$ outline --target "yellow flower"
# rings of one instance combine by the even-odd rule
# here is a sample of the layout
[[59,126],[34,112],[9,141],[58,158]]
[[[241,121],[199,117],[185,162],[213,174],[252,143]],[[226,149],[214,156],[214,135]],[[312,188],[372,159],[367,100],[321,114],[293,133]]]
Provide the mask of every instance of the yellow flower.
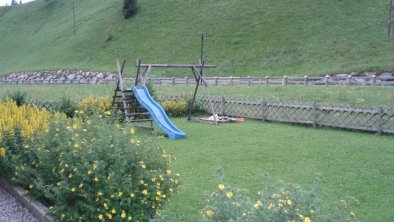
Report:
[[128,221],[131,221],[132,219],[132,217],[130,216],[128,216]]
[[112,219],[112,215],[111,214],[107,214],[108,219],[112,220],[110,219]]
[[99,180],[97,176],[94,178],[95,183],[96,182],[100,181]]
[[136,140],[133,138],[131,138],[130,141],[133,145],[134,144],[136,143]]
[[215,213],[211,210],[207,210],[206,213],[208,217],[212,217],[214,214]]
[[103,205],[106,210],[108,210],[108,206],[107,203],[104,203]]
[[112,209],[111,213],[114,214],[116,213],[116,210],[114,209]]
[[118,192],[118,197],[120,197],[124,194],[122,192]]
[[94,163],[92,169],[93,167],[93,170],[97,169],[97,167]]
[[169,176],[171,174],[171,170],[167,169],[166,172]]
[[293,202],[291,202],[293,201],[289,199],[288,201],[287,199],[287,205],[291,206]]
[[274,206],[271,202],[268,207],[268,209],[272,209]]
[[77,123],[76,125],[75,123],[73,126],[74,129],[77,129],[78,127]]
[[0,157],[4,157],[6,155],[6,151],[5,148],[1,147],[0,150]]
[[33,185],[31,183],[29,186],[29,189],[33,189]]
[[83,184],[81,183],[79,186],[79,188],[83,188]]
[[98,196],[102,196],[103,195],[102,192],[99,191],[97,194]]
[[356,215],[352,210],[351,213],[350,213],[352,217],[356,217]]
[[135,132],[134,128],[132,128],[131,127],[130,132],[131,135],[135,134]]
[[126,215],[125,211],[122,211],[121,216],[121,218],[125,218],[126,216]]
[[74,187],[70,190],[73,192],[77,191],[76,190],[76,188]]
[[79,147],[79,144],[74,144],[74,147],[77,148]]
[[134,192],[133,194],[132,192],[130,195],[130,198],[134,198],[135,196]]
[[101,214],[98,216],[99,220],[103,220],[103,215]]
[[89,171],[87,172],[89,175],[93,173],[92,172],[91,170],[87,170]]
[[224,184],[220,184],[219,183],[218,188],[223,191],[225,187]]
[[309,217],[305,217],[304,220],[304,222],[311,222],[311,219]]
[[111,112],[110,111],[106,111],[105,114],[107,115],[111,115]]
[[148,193],[148,191],[147,190],[143,190],[141,193],[145,195],[149,194]]
[[254,203],[254,208],[257,209],[261,208],[262,205],[261,201],[258,201],[255,205]]
[[229,198],[233,197],[234,194],[230,191],[226,193],[226,196]]

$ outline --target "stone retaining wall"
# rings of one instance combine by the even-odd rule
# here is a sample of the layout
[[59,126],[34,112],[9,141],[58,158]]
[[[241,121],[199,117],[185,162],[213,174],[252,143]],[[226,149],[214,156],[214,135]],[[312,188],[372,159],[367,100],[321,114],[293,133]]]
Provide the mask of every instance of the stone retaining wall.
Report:
[[9,81],[13,82],[26,81],[34,80],[43,81],[43,80],[48,81],[59,80],[61,81],[66,80],[70,81],[75,80],[83,82],[97,82],[100,80],[116,80],[116,74],[109,72],[83,71],[85,70],[44,70],[46,71],[26,72],[17,72],[11,73],[1,77],[0,78],[1,81]]

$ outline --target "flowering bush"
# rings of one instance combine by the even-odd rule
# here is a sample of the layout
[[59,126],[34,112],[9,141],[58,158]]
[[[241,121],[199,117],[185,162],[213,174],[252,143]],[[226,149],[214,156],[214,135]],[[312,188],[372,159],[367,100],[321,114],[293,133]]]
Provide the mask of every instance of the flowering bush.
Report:
[[81,100],[77,106],[78,111],[81,111],[87,114],[87,115],[91,115],[96,113],[100,114],[104,114],[106,112],[110,111],[111,103],[111,98],[109,97],[95,97],[91,96]]
[[15,158],[15,156],[23,152],[23,150],[29,147],[28,143],[32,143],[36,142],[34,137],[38,137],[49,131],[50,120],[53,119],[59,120],[66,117],[59,114],[51,114],[45,109],[39,109],[35,106],[27,105],[17,106],[16,102],[11,100],[7,100],[0,103],[0,157],[0,173],[9,179],[19,164],[19,159]]
[[320,199],[316,196],[317,187],[309,189],[303,189],[297,185],[282,182],[275,185],[276,191],[268,188],[258,193],[257,201],[253,202],[248,196],[248,192],[245,190],[235,189],[222,183],[218,185],[216,192],[212,193],[207,202],[207,206],[201,211],[201,217],[199,221],[204,222],[229,221],[245,221],[262,222],[266,221],[291,222],[334,221],[358,221],[355,214],[351,209],[353,205],[358,203],[358,199],[350,198],[346,200],[341,200],[339,207],[331,214],[324,213],[320,209]]
[[161,103],[161,105],[168,115],[176,117],[178,116],[182,116],[187,114],[187,107],[188,109],[187,102],[184,100],[169,100]]
[[[33,118],[42,115],[42,122],[26,137],[22,135],[24,128],[6,122],[1,125],[0,168],[12,181],[28,190],[29,195],[41,201],[49,207],[55,219],[61,221],[147,221],[152,218],[160,216],[163,203],[175,192],[179,182],[179,176],[170,169],[172,157],[152,141],[144,142],[135,137],[134,130],[120,125],[109,125],[106,119],[94,116],[89,119],[76,118],[68,119],[58,114],[50,115],[44,110],[37,110],[33,106],[32,109],[37,111],[16,117],[18,121],[24,122],[31,117],[37,122],[39,118]],[[1,104],[0,110],[6,106],[15,109],[11,102],[6,104]],[[16,109],[15,113],[22,112]]]

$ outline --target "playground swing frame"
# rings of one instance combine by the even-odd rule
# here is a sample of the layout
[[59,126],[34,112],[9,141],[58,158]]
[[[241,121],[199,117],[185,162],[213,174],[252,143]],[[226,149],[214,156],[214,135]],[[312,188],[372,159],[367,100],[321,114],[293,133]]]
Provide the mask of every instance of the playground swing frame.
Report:
[[206,89],[207,94],[210,108],[215,124],[217,124],[218,120],[216,114],[212,101],[212,97],[211,97],[207,81],[205,80],[204,69],[207,68],[216,68],[216,65],[205,65],[203,61],[198,64],[142,64],[141,59],[137,59],[136,64],[137,72],[134,85],[136,86],[140,85],[144,85],[149,78],[151,69],[154,68],[180,68],[191,69],[193,75],[196,81],[196,85],[194,91],[191,103],[188,108],[188,120],[191,121],[191,116],[192,108],[195,102],[198,91],[200,85],[204,85]]

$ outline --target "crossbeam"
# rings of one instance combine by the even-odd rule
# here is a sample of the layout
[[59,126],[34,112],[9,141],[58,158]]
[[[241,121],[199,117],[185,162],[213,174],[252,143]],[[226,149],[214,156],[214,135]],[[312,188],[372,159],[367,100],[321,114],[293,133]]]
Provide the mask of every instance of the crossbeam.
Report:
[[[141,67],[149,67],[149,66],[153,68],[186,68],[201,67],[201,64],[136,64],[136,67],[140,66]],[[202,67],[207,68],[215,68],[218,66],[216,65],[205,65]]]

